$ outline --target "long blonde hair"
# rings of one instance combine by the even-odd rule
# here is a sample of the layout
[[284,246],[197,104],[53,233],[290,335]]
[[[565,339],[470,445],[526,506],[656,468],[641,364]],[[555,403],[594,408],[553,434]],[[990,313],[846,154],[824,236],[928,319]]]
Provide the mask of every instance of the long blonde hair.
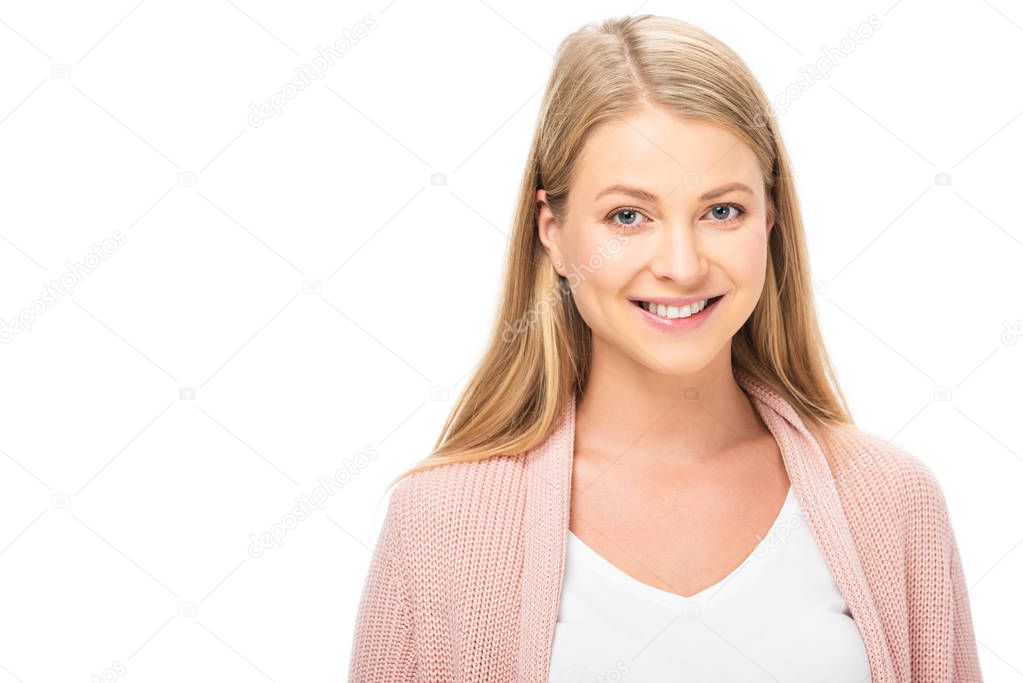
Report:
[[442,465],[526,452],[547,439],[571,391],[580,397],[588,377],[592,334],[576,308],[566,280],[555,271],[537,235],[536,190],[543,187],[554,216],[563,217],[574,164],[592,130],[605,121],[622,118],[647,103],[683,116],[716,124],[734,133],[756,153],[775,222],[769,236],[766,282],[752,315],[732,338],[732,364],[783,395],[817,435],[825,428],[852,425],[852,418],[837,382],[819,330],[813,299],[802,221],[787,156],[769,102],[748,67],[735,52],[707,32],[677,19],[647,14],[588,24],[566,37],[558,48],[537,123],[520,189],[504,274],[504,291],[485,354],[455,404],[430,455],[392,481],[389,487],[418,471]]

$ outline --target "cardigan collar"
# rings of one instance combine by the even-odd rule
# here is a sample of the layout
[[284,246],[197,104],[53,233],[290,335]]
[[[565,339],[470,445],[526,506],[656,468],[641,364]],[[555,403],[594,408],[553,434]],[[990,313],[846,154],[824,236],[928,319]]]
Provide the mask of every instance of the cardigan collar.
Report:
[[[794,493],[846,604],[865,606],[851,613],[865,644],[873,683],[895,682],[896,675],[877,606],[870,591],[839,495],[824,453],[795,410],[782,396],[738,367],[733,375],[777,441]],[[572,392],[564,406],[555,429],[545,441],[528,452],[525,461],[526,492],[523,519],[523,567],[520,590],[520,646],[518,656],[518,681],[547,681],[565,565],[573,457],[576,397]]]

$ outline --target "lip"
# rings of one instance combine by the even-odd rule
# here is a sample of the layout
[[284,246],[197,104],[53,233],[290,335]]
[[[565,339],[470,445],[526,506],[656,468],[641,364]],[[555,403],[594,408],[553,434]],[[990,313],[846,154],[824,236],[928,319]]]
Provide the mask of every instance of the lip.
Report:
[[690,303],[722,296],[726,293],[715,293],[696,296],[684,297],[648,297],[644,298],[636,297],[629,297],[629,301],[637,302],[644,301],[658,304],[662,304],[666,306],[675,306],[680,307]]
[[701,326],[716,310],[725,295],[717,295],[721,297],[710,303],[700,312],[687,318],[679,318],[673,319],[663,318],[646,310],[638,303],[638,299],[630,299],[633,308],[645,321],[659,331],[676,332],[688,332]]

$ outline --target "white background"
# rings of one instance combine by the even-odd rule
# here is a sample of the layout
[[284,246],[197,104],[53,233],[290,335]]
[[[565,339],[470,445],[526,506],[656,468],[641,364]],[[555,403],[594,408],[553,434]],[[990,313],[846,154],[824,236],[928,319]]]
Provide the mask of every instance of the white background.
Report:
[[[640,12],[669,14],[702,26],[739,51],[773,99],[873,14],[881,27],[831,64],[831,74],[788,102],[779,120],[798,177],[822,324],[857,423],[919,456],[934,470],[945,492],[964,564],[986,681],[1022,681],[1023,433],[1019,380],[1023,369],[1023,228],[1020,209],[1023,139],[1023,7],[1010,1],[812,3],[524,2],[143,2],[0,4],[0,387],[0,681],[336,681],[345,679],[355,611],[385,506],[384,483],[428,453],[454,398],[477,361],[494,313],[515,196],[553,53],[562,37],[586,22]],[[249,553],[250,539],[283,524],[294,505],[344,466],[358,472],[258,558]],[[324,49],[346,35],[355,39],[309,87],[285,99],[276,114],[252,126],[251,107],[267,102]],[[72,285],[46,303],[47,282]],[[24,315],[30,328],[16,332],[11,322]]]

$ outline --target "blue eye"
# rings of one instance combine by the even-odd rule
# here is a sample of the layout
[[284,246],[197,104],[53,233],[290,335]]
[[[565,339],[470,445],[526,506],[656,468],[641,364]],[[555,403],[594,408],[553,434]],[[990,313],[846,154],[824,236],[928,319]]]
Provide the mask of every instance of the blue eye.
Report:
[[[617,209],[606,217],[604,221],[613,221],[614,227],[623,228],[633,228],[640,224],[638,221],[641,216],[646,217],[636,209],[630,208]],[[624,215],[627,216],[625,222],[614,221],[615,217]]]
[[[712,214],[717,218],[723,218],[723,220],[714,220],[714,222],[729,223],[739,220],[747,211],[740,205],[732,203],[726,203],[713,206],[708,213]],[[737,213],[733,217],[728,217],[728,209],[734,209]],[[725,214],[723,217],[720,212],[721,208],[725,210]]]
[[[621,229],[633,229],[642,225],[642,219],[651,220],[637,209],[629,207],[617,208],[605,217],[605,222],[611,223],[613,227]],[[713,206],[706,215],[712,215],[712,222],[727,224],[732,224],[740,221],[747,212],[741,205],[733,203],[721,203]]]

